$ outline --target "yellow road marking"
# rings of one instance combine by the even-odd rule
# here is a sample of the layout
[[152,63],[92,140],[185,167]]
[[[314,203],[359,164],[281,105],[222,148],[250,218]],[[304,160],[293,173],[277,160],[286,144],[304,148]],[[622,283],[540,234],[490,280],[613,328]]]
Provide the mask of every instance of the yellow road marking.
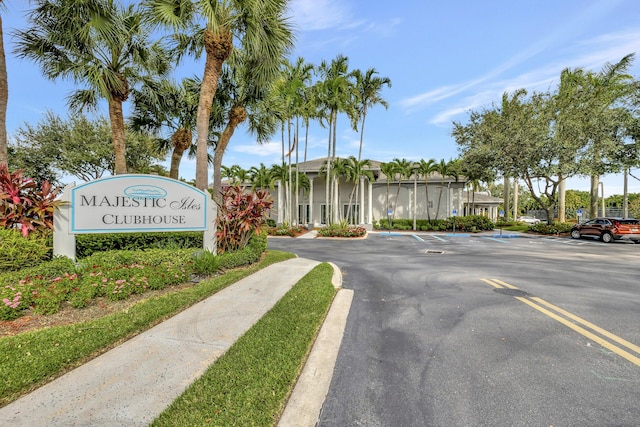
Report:
[[[537,297],[513,297],[553,319],[610,350],[629,361],[640,367],[640,358],[566,319],[544,308],[543,305],[554,310],[563,315],[593,330],[627,348],[639,354],[640,354],[640,347],[623,339],[563,309],[545,301]],[[497,279],[480,279],[484,282],[496,288],[504,288],[517,289],[519,288]]]

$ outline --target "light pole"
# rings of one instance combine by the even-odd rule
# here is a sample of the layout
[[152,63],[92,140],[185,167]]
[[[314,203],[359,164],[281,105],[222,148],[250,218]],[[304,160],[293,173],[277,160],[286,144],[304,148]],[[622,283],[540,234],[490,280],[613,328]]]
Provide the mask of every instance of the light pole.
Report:
[[603,217],[606,216],[605,209],[604,187],[604,186],[602,181],[599,182],[600,187],[601,199],[601,205],[602,215]]

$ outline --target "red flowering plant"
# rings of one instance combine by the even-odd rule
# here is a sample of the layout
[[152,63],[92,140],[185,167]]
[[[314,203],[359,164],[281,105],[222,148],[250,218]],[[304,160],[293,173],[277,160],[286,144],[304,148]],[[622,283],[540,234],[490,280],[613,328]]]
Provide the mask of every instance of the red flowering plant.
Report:
[[24,177],[21,170],[10,172],[6,164],[0,164],[0,228],[9,229],[19,227],[23,237],[36,230],[53,229],[53,214],[55,209],[64,202],[56,199],[58,192],[48,181],[43,181],[39,188],[33,179]]
[[252,235],[256,234],[267,219],[267,213],[273,203],[270,195],[266,190],[246,191],[244,187],[236,186],[223,186],[222,193],[222,203],[218,206],[217,243],[218,252],[222,253],[241,249],[245,247]]

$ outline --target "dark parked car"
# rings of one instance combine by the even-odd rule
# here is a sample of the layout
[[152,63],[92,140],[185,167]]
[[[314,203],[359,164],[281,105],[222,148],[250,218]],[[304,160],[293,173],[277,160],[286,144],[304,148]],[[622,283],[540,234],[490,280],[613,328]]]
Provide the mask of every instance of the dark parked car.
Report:
[[602,242],[609,243],[615,240],[620,240],[625,239],[634,241],[634,243],[640,243],[640,221],[636,219],[632,218],[599,217],[574,225],[571,230],[571,238],[578,239],[584,236],[588,237],[599,238]]

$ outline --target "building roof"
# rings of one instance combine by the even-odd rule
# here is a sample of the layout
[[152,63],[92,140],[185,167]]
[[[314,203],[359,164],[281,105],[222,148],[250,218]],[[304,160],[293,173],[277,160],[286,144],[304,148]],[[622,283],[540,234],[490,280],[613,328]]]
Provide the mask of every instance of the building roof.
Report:
[[483,205],[481,204],[490,205],[498,205],[503,202],[503,199],[491,196],[489,192],[475,192],[475,195],[469,194],[469,192],[465,190],[463,193],[463,202],[466,203],[468,199],[469,203],[474,203],[478,205]]

